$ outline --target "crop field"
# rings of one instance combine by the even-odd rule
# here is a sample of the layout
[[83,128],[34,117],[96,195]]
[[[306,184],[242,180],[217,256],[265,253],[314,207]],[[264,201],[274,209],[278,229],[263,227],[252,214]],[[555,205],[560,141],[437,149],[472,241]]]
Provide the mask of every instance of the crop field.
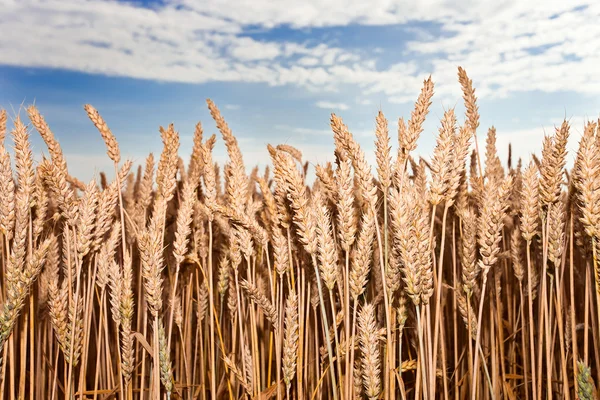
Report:
[[[377,162],[371,166],[342,115],[331,114],[330,124],[335,146],[335,162],[315,166],[290,144],[269,144],[270,166],[260,170],[244,163],[244,151],[215,103],[206,101],[220,135],[206,136],[200,123],[195,128],[191,160],[182,160],[178,131],[173,124],[159,129],[164,149],[137,167],[120,151],[117,136],[92,104],[83,109],[104,140],[114,171],[89,182],[81,182],[61,151],[60,138],[34,105],[13,114],[0,111],[0,399],[385,399],[597,399],[600,364],[600,120],[579,128],[577,154],[567,155],[567,141],[574,130],[566,119],[550,134],[540,137],[538,158],[500,160],[496,147],[496,130],[481,127],[475,89],[464,68],[457,69],[466,115],[447,109],[438,125],[434,154],[420,156],[416,144],[422,132],[435,91],[432,77],[425,80],[410,115],[391,124],[379,111],[373,136]],[[40,135],[47,146],[47,157],[35,158],[29,136]],[[213,147],[222,139],[229,158],[223,166],[213,161]]]

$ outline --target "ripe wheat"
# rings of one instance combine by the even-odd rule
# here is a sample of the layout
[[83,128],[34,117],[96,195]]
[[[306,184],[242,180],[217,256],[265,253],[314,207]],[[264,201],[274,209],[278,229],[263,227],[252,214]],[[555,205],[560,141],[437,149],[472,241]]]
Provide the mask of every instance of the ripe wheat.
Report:
[[[367,157],[341,116],[331,114],[335,162],[315,166],[316,181],[308,183],[310,165],[293,145],[268,145],[273,167],[247,173],[240,144],[215,103],[207,102],[230,159],[222,167],[212,160],[217,136],[205,137],[202,124],[196,124],[189,163],[181,159],[179,135],[173,124],[159,128],[164,147],[157,161],[151,153],[137,170],[121,153],[118,141],[97,109],[87,104],[84,109],[104,140],[115,169],[114,180],[80,182],[69,168],[57,138],[34,105],[26,109],[29,120],[47,146],[49,156],[35,165],[27,121],[0,110],[0,397],[12,399],[204,399],[401,399],[598,398],[600,377],[600,130],[598,122],[586,123],[572,167],[568,167],[567,140],[575,131],[566,120],[540,142],[540,158],[502,162],[495,141],[502,132],[489,128],[481,153],[477,134],[481,122],[474,87],[464,68],[457,69],[466,112],[463,118],[450,108],[443,114],[432,158],[414,154],[435,94],[433,79],[425,80],[409,119],[398,118],[397,152],[392,150],[388,121],[382,111],[374,115],[375,166],[368,165]],[[13,154],[5,142],[7,134],[13,140]]]

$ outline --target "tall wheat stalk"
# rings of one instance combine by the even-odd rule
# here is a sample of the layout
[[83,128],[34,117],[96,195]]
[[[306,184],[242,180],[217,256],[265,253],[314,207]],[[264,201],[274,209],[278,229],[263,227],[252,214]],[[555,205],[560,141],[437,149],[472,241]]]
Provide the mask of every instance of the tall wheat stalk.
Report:
[[[431,76],[424,81],[409,119],[398,118],[397,150],[392,147],[388,121],[381,110],[374,115],[375,164],[371,166],[362,146],[338,114],[329,119],[335,146],[333,162],[312,166],[292,144],[267,145],[273,167],[247,169],[240,143],[214,102],[206,101],[228,156],[223,166],[213,160],[213,150],[221,144],[215,135],[205,137],[203,124],[195,124],[189,164],[180,157],[180,137],[173,123],[159,130],[164,145],[156,164],[152,154],[137,169],[122,155],[115,135],[95,108],[86,104],[85,110],[104,142],[115,172],[85,183],[72,174],[57,138],[35,106],[27,107],[27,116],[47,147],[49,153],[36,164],[26,121],[0,110],[0,389],[3,398],[149,399],[188,398],[344,399],[525,398],[596,398],[600,367],[599,247],[600,243],[600,134],[597,121],[586,123],[572,167],[568,162],[568,137],[575,131],[566,120],[541,141],[541,156],[519,161],[501,161],[495,141],[504,133],[491,127],[481,152],[476,138],[481,120],[474,85],[462,67],[457,72],[465,107],[464,122],[450,109],[444,110],[432,157],[414,155],[433,99],[434,86]],[[5,144],[7,133],[14,139],[12,149]]]

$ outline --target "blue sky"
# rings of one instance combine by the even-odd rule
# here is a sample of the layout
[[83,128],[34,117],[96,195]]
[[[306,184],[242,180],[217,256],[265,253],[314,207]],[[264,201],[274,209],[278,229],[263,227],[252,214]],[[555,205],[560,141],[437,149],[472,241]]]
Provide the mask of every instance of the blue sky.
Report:
[[[501,155],[506,155],[507,142],[512,142],[517,157],[540,151],[542,137],[566,116],[573,122],[571,149],[575,147],[585,119],[600,116],[600,82],[596,71],[600,62],[600,4],[588,1],[547,1],[543,7],[520,1],[427,1],[422,3],[392,0],[354,1],[343,0],[288,2],[265,0],[174,0],[121,2],[104,0],[0,0],[0,106],[14,116],[22,105],[36,104],[60,141],[67,156],[71,173],[86,180],[111,167],[100,137],[82,109],[87,102],[98,108],[119,140],[122,152],[140,164],[149,152],[160,152],[159,126],[173,122],[182,137],[181,156],[189,157],[194,124],[201,120],[208,135],[217,131],[206,109],[205,98],[214,99],[238,138],[248,167],[268,161],[267,144],[289,143],[301,149],[311,163],[332,161],[333,142],[328,123],[331,111],[341,115],[372,160],[374,119],[378,109],[384,110],[394,139],[399,116],[408,118],[423,81],[431,74],[436,86],[431,112],[417,152],[427,157],[434,145],[439,119],[445,109],[455,106],[462,122],[463,107],[456,75],[459,64],[467,70],[477,89],[482,118],[479,139],[482,145],[488,126],[496,126]],[[34,153],[44,154],[44,145],[34,133]],[[218,142],[215,159],[225,161],[224,145]]]

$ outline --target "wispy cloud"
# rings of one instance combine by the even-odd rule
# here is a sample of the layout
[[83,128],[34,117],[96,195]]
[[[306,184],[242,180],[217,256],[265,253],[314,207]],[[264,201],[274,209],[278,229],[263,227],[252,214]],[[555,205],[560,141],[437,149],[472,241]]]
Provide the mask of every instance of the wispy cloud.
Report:
[[279,132],[283,134],[289,134],[307,136],[332,136],[332,131],[329,129],[318,129],[302,127],[295,127],[287,125],[276,125],[274,128]]
[[[546,92],[572,91],[585,94],[600,94],[600,82],[596,79],[596,69],[600,62],[600,25],[595,23],[600,15],[600,3],[580,0],[569,2],[552,0],[539,7],[535,3],[512,0],[459,3],[440,0],[426,3],[378,0],[360,5],[338,0],[323,2],[315,0],[287,3],[264,0],[249,1],[211,0],[166,0],[149,8],[130,3],[99,0],[75,0],[0,0],[3,11],[0,17],[2,64],[33,67],[62,68],[91,73],[175,82],[255,82],[278,86],[290,84],[311,89],[335,90],[348,85],[358,88],[366,94],[379,92],[398,104],[413,100],[425,76],[432,73],[439,84],[436,88],[437,95],[456,97],[458,89],[455,83],[456,65],[465,65],[477,84],[479,97],[503,97],[516,92],[536,90]],[[267,31],[275,27],[288,26],[293,30],[318,27],[341,27],[353,25],[399,25],[407,35],[395,55],[366,48],[342,48],[330,42],[299,42],[268,35],[259,40],[250,34],[257,29]],[[415,28],[413,22],[424,22],[423,28]]]
[[343,103],[339,103],[327,101],[319,101],[315,103],[316,107],[325,109],[336,110],[348,110],[349,108],[348,104]]
[[[281,125],[281,124],[274,127],[276,131],[280,133],[285,135],[302,136],[312,136],[333,137],[333,133],[330,128],[326,129],[321,129],[302,127],[297,127],[286,125]],[[350,128],[351,133],[358,138],[367,138],[371,137],[374,138],[374,134],[375,130],[365,129],[359,129],[357,130]]]

